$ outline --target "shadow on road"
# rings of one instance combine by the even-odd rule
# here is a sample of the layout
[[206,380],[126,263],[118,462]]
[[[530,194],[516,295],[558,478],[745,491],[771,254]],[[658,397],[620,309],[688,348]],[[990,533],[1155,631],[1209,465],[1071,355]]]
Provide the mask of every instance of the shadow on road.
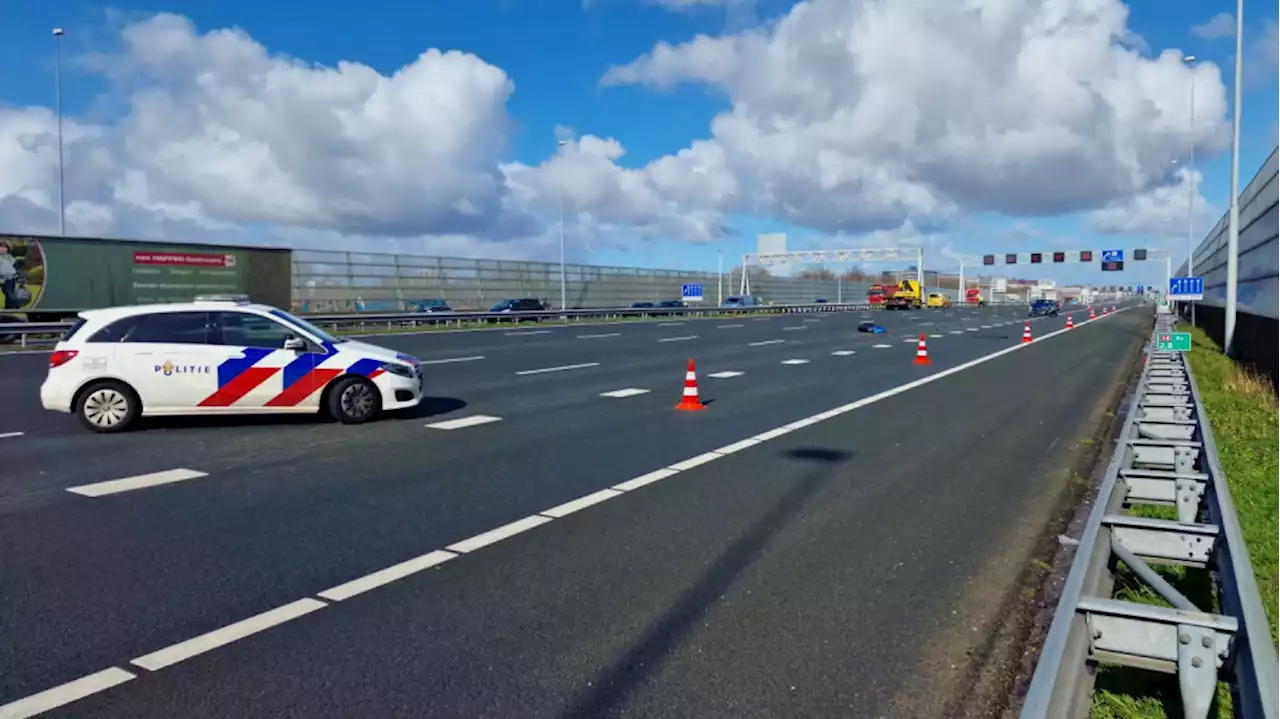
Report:
[[[319,413],[307,414],[253,415],[183,416],[145,418],[138,428],[142,430],[155,429],[175,430],[205,428],[248,427],[273,426],[280,427],[333,424],[333,420]],[[387,412],[365,426],[375,427],[382,422],[424,419],[456,411],[466,407],[467,403],[460,399],[449,397],[424,397],[415,408]]]
[[727,592],[744,570],[757,560],[772,539],[834,475],[838,467],[853,456],[852,452],[816,447],[789,449],[783,456],[799,461],[822,465],[810,470],[790,487],[767,513],[759,518],[724,552],[717,558],[699,581],[687,589],[675,604],[627,651],[610,667],[601,673],[561,716],[574,719],[609,715],[621,707],[633,692],[661,667],[664,660],[680,645],[713,605]]

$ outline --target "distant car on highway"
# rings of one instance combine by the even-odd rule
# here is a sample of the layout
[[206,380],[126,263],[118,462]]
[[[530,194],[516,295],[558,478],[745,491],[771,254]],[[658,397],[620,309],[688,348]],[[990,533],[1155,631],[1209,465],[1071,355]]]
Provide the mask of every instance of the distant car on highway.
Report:
[[541,301],[535,298],[519,298],[515,299],[506,299],[493,306],[489,311],[494,313],[507,312],[542,311],[550,308]]
[[741,308],[762,306],[762,304],[757,296],[749,295],[736,295],[727,297],[722,301],[722,306],[728,308]]
[[637,301],[630,304],[630,309],[650,309],[654,307],[656,303],[649,301]]
[[926,305],[929,308],[950,308],[952,305],[950,298],[945,295],[938,293],[930,293],[927,298]]
[[1054,317],[1058,316],[1060,307],[1056,301],[1045,299],[1037,299],[1032,302],[1029,308],[1029,317],[1046,316],[1050,316]]
[[250,303],[242,297],[204,297],[188,303],[126,306],[83,311],[55,347],[40,392],[44,409],[74,414],[92,431],[104,433],[126,430],[142,416],[313,413],[324,412],[346,425],[371,421],[383,411],[414,407],[421,401],[424,380],[417,358],[368,343],[335,337],[303,319],[275,307]]

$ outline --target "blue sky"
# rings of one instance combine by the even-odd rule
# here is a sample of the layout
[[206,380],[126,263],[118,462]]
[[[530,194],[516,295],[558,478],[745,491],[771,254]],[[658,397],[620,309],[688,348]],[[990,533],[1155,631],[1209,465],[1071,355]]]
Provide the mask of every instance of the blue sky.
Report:
[[[578,133],[618,139],[627,150],[619,165],[634,168],[687,147],[692,140],[707,137],[712,120],[729,102],[722,92],[684,84],[666,92],[639,85],[602,86],[601,77],[609,67],[631,62],[661,41],[679,43],[700,34],[715,35],[783,15],[792,3],[764,0],[745,12],[712,8],[675,13],[646,0],[497,0],[442,1],[366,0],[360,3],[319,0],[306,4],[246,0],[135,2],[105,10],[101,4],[79,0],[22,0],[8,5],[0,33],[0,103],[14,107],[52,105],[51,27],[65,27],[64,108],[69,117],[109,118],[116,110],[100,101],[107,80],[77,68],[76,56],[110,50],[118,43],[118,28],[133,19],[162,11],[188,16],[201,31],[230,26],[241,28],[269,50],[326,66],[356,60],[388,76],[430,47],[462,50],[506,71],[516,87],[506,109],[515,123],[509,146],[500,150],[502,159],[536,165],[556,152],[556,126],[572,127]],[[1094,235],[1083,216],[1009,218],[994,212],[977,212],[945,230],[946,242],[965,253],[1022,251],[1062,249],[1064,242],[1077,242],[1074,247],[1135,247],[1142,237]],[[713,245],[651,239],[640,247],[605,247],[576,255],[593,263],[711,269],[719,249],[728,258],[754,250],[756,232],[786,231],[793,250],[822,240],[825,231],[792,225],[767,215],[729,214],[732,237]],[[1140,0],[1130,4],[1129,28],[1146,40],[1148,56],[1172,47],[1229,69],[1233,45],[1230,39],[1204,39],[1191,30],[1220,11],[1230,11],[1235,3]],[[1249,83],[1243,116],[1241,188],[1276,145],[1277,79],[1272,75]],[[1212,217],[1196,234],[1201,237],[1227,204],[1229,155],[1221,151],[1197,158]],[[1252,2],[1245,8],[1249,40],[1276,11],[1275,5]],[[1125,273],[1125,282],[1153,282],[1164,270],[1153,267]],[[1063,282],[1080,278],[1078,271],[1061,275]],[[1186,239],[1175,244],[1180,263]],[[1028,227],[1044,239],[1028,241]]]

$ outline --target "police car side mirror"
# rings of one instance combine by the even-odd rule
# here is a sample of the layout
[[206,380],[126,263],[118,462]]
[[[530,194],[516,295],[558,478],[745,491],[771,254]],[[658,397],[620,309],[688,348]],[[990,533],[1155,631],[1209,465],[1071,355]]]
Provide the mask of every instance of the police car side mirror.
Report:
[[303,339],[295,337],[288,337],[284,343],[284,349],[292,351],[305,351],[306,347],[306,343]]

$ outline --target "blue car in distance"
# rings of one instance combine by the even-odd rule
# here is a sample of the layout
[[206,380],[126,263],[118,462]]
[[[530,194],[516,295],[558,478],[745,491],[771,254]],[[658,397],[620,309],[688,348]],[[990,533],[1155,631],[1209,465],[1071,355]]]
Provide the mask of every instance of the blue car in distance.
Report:
[[1059,310],[1059,306],[1057,302],[1046,299],[1037,299],[1032,302],[1029,309],[1029,317],[1045,316],[1054,317],[1058,316]]

